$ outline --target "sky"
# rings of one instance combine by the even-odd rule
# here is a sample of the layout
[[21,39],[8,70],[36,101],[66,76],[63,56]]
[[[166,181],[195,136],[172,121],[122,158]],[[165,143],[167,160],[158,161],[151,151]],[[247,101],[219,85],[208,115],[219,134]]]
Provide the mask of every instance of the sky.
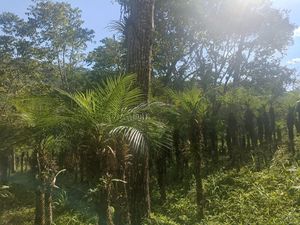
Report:
[[[79,7],[82,11],[82,18],[85,22],[85,27],[95,30],[95,42],[90,44],[87,50],[91,50],[95,47],[99,45],[99,41],[104,38],[114,34],[106,27],[114,20],[118,20],[120,15],[120,8],[118,4],[113,0],[63,0],[69,3],[74,7]],[[284,58],[282,63],[292,68],[296,68],[300,74],[300,0],[272,0],[275,8],[284,9],[288,10],[290,17],[290,21],[298,27],[294,33],[294,45],[288,47],[287,55]],[[5,12],[11,12],[16,14],[24,19],[26,10],[31,3],[31,0],[0,0],[0,13]]]
[[273,0],[273,3],[276,8],[289,10],[290,20],[293,23],[298,27],[294,32],[294,45],[290,46],[287,52],[287,56],[283,59],[283,64],[287,64],[288,66],[292,68],[296,68],[299,73],[300,73],[300,0]]

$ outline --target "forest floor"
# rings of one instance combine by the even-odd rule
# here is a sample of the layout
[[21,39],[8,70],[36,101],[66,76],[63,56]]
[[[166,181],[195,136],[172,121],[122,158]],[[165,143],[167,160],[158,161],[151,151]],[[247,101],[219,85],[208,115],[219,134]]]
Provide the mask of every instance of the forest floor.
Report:
[[[250,166],[244,167],[239,171],[233,170],[218,172],[204,180],[204,186],[206,201],[205,218],[201,222],[197,222],[194,186],[189,191],[179,186],[168,187],[167,200],[163,205],[159,204],[155,196],[159,197],[156,190],[152,190],[154,198],[152,207],[153,211],[150,219],[144,223],[150,225],[228,225],[246,225],[250,224],[265,225],[300,225],[300,167],[296,161],[291,162],[290,158],[285,149],[281,148],[276,153],[270,165],[266,168],[258,172]],[[9,188],[0,192],[0,225],[26,225],[33,224],[34,218],[34,181],[29,174],[16,173],[10,179]],[[96,224],[96,215],[93,211],[92,203],[88,201],[87,192],[87,187],[73,184],[66,182],[61,187],[61,189],[56,191],[54,198],[54,221],[56,225],[92,225]]]

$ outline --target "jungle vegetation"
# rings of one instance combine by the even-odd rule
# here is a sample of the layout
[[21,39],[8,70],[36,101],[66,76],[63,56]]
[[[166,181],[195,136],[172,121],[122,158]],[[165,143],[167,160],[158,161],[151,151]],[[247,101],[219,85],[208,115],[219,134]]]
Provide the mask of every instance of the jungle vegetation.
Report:
[[80,9],[72,7],[69,3],[46,0],[34,0],[23,18],[9,12],[0,14],[0,115],[0,224],[71,225],[149,225],[244,224],[300,224],[300,218],[300,151],[300,93],[296,71],[281,63],[288,46],[293,45],[293,33],[296,26],[290,22],[288,12],[274,8],[270,0],[116,0],[121,6],[120,21],[114,21],[108,26],[116,32],[114,37],[101,40],[101,45],[90,52],[86,50],[89,43],[94,40],[94,31],[84,27]]

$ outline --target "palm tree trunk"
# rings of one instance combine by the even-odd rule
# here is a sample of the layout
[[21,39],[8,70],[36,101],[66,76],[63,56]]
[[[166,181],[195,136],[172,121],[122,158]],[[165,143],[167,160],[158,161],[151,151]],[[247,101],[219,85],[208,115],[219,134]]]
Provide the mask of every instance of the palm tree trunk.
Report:
[[143,218],[149,217],[150,213],[150,204],[149,181],[149,159],[148,152],[145,152],[142,156],[137,154],[134,156],[133,163],[131,170],[129,185],[130,195],[130,206],[131,220],[133,225],[140,225]]
[[196,182],[196,194],[197,212],[199,220],[203,219],[204,215],[204,203],[203,186],[202,181],[201,160],[201,131],[200,127],[196,119],[192,117],[190,127],[191,128],[190,133],[190,144],[191,152],[194,158],[193,167],[194,165],[194,174]]
[[111,209],[111,198],[112,192],[111,194],[112,184],[112,176],[108,174],[104,177],[102,178],[106,181],[101,185],[103,185],[100,191],[100,198],[98,215],[99,219],[98,221],[98,225],[114,225]]
[[81,151],[80,156],[80,160],[79,165],[80,163],[79,167],[80,175],[80,182],[83,183],[84,181],[85,171],[84,173],[85,169],[85,157],[83,153]]
[[288,112],[287,119],[288,136],[289,144],[289,148],[288,148],[291,153],[292,151],[293,155],[295,150],[294,143],[294,129],[295,121],[294,108],[290,107]]
[[198,217],[200,220],[203,219],[204,215],[204,201],[203,188],[201,170],[201,158],[200,154],[195,154],[194,157],[194,174],[196,182],[196,195],[197,211]]
[[218,147],[218,137],[217,133],[216,126],[215,124],[211,124],[212,127],[210,128],[209,137],[210,135],[211,145],[211,153],[213,162],[215,167],[219,166],[218,165],[219,158]]
[[28,151],[26,154],[25,165],[25,172],[28,171],[28,167],[30,159]]
[[35,225],[45,225],[45,193],[43,187],[40,185],[39,185],[36,191],[36,203],[35,220]]
[[13,148],[11,151],[11,172],[14,173],[16,172],[16,158],[15,151]]
[[117,162],[118,166],[117,173],[118,178],[122,180],[122,182],[118,182],[117,184],[119,195],[118,200],[116,205],[115,220],[117,225],[131,225],[131,219],[129,207],[129,200],[127,186],[127,176],[126,172],[128,172],[127,169],[126,159],[127,151],[128,150],[126,145],[122,145],[122,143],[118,143],[119,148],[117,148],[116,155]]
[[24,171],[24,162],[25,154],[26,153],[22,152],[21,157],[21,163],[20,161],[21,170],[22,174]]
[[0,155],[0,182],[2,183],[6,183],[8,180],[8,172],[9,162],[8,157],[5,153],[2,155]]
[[48,188],[47,189],[45,195],[45,224],[47,225],[51,225],[53,220],[52,203],[52,188],[50,187]]
[[176,175],[175,179],[179,182],[182,182],[184,172],[183,157],[182,151],[180,147],[180,139],[179,130],[177,129],[175,129],[173,135],[173,144],[175,153],[176,163]]
[[162,151],[158,157],[156,161],[157,173],[157,180],[159,188],[160,195],[160,199],[161,203],[164,203],[166,199],[166,166],[167,168],[166,162],[167,158],[165,149],[162,149]]

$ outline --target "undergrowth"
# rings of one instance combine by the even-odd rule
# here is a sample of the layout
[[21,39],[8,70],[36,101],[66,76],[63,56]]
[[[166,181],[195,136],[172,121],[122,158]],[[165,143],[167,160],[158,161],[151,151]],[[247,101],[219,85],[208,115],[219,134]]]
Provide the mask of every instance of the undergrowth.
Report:
[[175,190],[168,193],[167,201],[164,205],[154,208],[151,218],[144,225],[243,225],[253,224],[260,225],[296,225],[300,224],[300,168],[296,162],[291,162],[289,156],[284,149],[279,149],[273,159],[270,167],[258,172],[249,167],[244,167],[238,172],[235,170],[218,172],[204,180],[204,187],[206,202],[205,213],[205,217],[200,223],[196,216],[196,208],[194,187],[186,196]]
[[[154,200],[153,211],[151,218],[145,221],[144,225],[243,225],[253,224],[264,225],[296,225],[300,224],[300,168],[295,160],[290,160],[291,158],[284,148],[278,150],[273,159],[270,166],[260,171],[256,171],[255,166],[251,167],[245,167],[238,171],[234,170],[222,171],[215,173],[204,180],[204,187],[206,203],[205,208],[205,217],[200,223],[196,216],[196,208],[194,186],[187,192],[182,188],[178,187],[171,187],[168,191],[166,202],[162,205]],[[33,224],[34,218],[34,189],[32,180],[28,180],[28,176],[18,174],[11,178],[11,183],[0,190],[0,217],[1,225],[28,225]],[[54,200],[54,225],[92,225],[96,224],[96,213],[92,211],[85,197],[85,188],[80,186],[74,186],[71,188],[64,187],[55,193]]]

